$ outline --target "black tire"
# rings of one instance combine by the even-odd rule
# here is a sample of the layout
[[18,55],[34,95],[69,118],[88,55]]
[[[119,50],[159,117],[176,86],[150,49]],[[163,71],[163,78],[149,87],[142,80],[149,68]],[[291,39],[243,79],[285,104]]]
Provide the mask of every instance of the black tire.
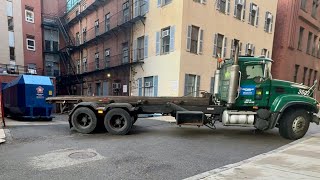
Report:
[[136,115],[132,115],[132,124],[134,125],[136,122],[138,118],[138,115],[134,114]]
[[133,123],[132,118],[129,113],[125,110],[123,109],[117,108],[109,111],[106,115],[104,119],[104,125],[108,132],[114,135],[125,135],[131,130]]
[[76,109],[73,114],[71,118],[71,122],[76,131],[80,132],[81,133],[88,134],[94,131],[97,125],[97,118],[95,114],[91,109],[84,107],[79,107],[81,108]]
[[287,139],[292,140],[296,140],[301,138],[305,135],[309,128],[310,122],[310,117],[307,111],[302,109],[297,109],[299,110],[292,110],[286,111],[284,115],[281,118],[279,124],[279,132],[281,136]]

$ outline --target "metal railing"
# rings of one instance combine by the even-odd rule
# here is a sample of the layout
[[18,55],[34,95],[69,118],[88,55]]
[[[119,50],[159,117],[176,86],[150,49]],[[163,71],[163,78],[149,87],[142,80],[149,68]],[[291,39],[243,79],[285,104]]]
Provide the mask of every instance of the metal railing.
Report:
[[0,64],[0,74],[25,74],[34,75],[41,74],[43,73],[43,69],[39,68],[35,69],[28,68],[27,66],[16,65],[6,64]]

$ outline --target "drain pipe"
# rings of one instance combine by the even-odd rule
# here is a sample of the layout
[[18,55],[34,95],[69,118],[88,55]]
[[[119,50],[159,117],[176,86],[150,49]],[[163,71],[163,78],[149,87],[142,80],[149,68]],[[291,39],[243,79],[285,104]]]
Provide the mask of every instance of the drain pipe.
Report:
[[239,73],[240,69],[239,64],[239,41],[235,40],[234,43],[235,49],[234,58],[234,62],[232,66],[231,65],[230,74],[230,82],[228,96],[227,106],[228,108],[232,107],[233,104],[235,104],[237,95],[238,93],[238,88],[240,84],[239,83]]

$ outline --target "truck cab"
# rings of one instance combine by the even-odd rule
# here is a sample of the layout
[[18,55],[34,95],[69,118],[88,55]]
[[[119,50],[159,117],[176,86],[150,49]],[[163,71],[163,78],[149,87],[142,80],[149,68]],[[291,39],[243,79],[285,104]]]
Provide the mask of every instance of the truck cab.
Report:
[[[236,125],[247,126],[254,125],[257,129],[266,130],[278,127],[281,135],[289,139],[297,139],[303,137],[311,122],[319,123],[319,119],[314,117],[314,113],[318,113],[318,102],[313,96],[317,82],[311,87],[292,82],[274,79],[272,77],[271,70],[273,60],[263,57],[239,56],[235,69],[235,59],[226,60],[217,71],[216,76],[216,80],[219,87],[215,90],[214,95],[218,103],[229,108],[223,114],[222,121],[225,126]],[[230,97],[234,90],[235,98]]]

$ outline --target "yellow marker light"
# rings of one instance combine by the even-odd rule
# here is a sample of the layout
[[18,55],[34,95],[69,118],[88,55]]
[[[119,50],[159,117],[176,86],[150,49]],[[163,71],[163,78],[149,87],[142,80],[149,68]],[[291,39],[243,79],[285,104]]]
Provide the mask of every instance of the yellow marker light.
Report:
[[103,110],[98,110],[98,114],[103,114]]

